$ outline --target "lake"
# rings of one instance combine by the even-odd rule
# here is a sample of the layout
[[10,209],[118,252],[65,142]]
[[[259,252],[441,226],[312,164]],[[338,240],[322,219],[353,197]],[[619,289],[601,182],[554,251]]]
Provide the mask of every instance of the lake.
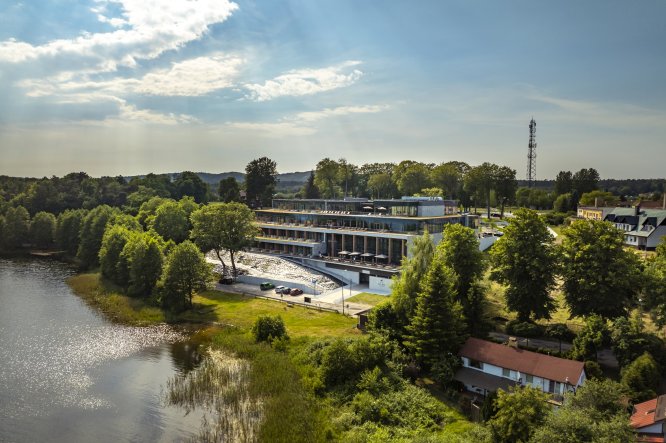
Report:
[[0,442],[91,442],[159,442],[186,441],[197,434],[202,416],[196,412],[186,415],[182,408],[162,406],[161,393],[168,379],[193,368],[200,359],[196,344],[188,340],[186,335],[169,326],[135,327],[112,324],[90,308],[70,290],[65,280],[76,271],[69,265],[51,260],[0,259]]

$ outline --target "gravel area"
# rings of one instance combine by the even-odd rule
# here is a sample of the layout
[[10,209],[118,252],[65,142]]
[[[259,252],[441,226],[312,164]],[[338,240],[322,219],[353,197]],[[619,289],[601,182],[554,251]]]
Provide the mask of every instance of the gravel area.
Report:
[[[239,275],[248,275],[270,279],[292,281],[308,285],[312,285],[312,279],[316,280],[318,289],[326,291],[338,288],[338,284],[326,276],[310,269],[293,263],[279,257],[247,252],[240,252],[235,255],[237,271]],[[214,252],[208,252],[207,257],[208,261],[217,264],[215,269],[218,273],[222,271],[222,267]],[[229,269],[232,263],[228,254],[223,254],[222,258]]]

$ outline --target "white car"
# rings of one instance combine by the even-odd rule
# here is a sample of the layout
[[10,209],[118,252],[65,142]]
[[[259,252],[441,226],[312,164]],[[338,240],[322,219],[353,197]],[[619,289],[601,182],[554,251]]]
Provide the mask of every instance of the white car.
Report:
[[285,289],[285,286],[280,286],[282,285],[275,287],[275,293],[278,294],[282,294],[284,289]]

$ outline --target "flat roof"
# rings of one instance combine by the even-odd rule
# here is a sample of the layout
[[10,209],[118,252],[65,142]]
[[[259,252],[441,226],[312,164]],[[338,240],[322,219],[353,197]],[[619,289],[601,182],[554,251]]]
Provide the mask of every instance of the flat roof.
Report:
[[468,216],[474,216],[470,214],[451,214],[440,216],[405,216],[383,215],[376,214],[369,215],[365,213],[349,214],[331,214],[318,211],[301,211],[285,209],[268,208],[266,209],[256,209],[255,212],[279,213],[288,214],[294,214],[317,215],[337,217],[362,217],[366,218],[389,219],[420,220],[424,220],[447,219]]
[[510,386],[515,386],[516,382],[506,378],[497,376],[482,372],[484,371],[466,367],[462,367],[455,374],[454,379],[467,385],[479,387],[488,391],[497,391],[498,389],[502,389],[507,392]]

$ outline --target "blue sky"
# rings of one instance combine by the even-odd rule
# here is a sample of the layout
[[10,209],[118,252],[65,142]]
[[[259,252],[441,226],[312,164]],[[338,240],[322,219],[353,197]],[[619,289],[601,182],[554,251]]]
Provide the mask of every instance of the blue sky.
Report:
[[537,178],[554,178],[558,171],[594,167],[606,178],[666,177],[666,26],[666,1],[622,1],[362,1],[92,0],[51,0],[47,2],[26,1],[0,3],[0,175],[48,176],[83,170],[94,176],[189,170],[212,172],[242,170],[251,159],[266,155],[277,161],[280,172],[312,169],[321,157],[343,158],[357,164],[408,159],[436,163],[457,159],[474,165],[486,161],[515,167],[519,179],[525,176],[529,119],[537,120]]

